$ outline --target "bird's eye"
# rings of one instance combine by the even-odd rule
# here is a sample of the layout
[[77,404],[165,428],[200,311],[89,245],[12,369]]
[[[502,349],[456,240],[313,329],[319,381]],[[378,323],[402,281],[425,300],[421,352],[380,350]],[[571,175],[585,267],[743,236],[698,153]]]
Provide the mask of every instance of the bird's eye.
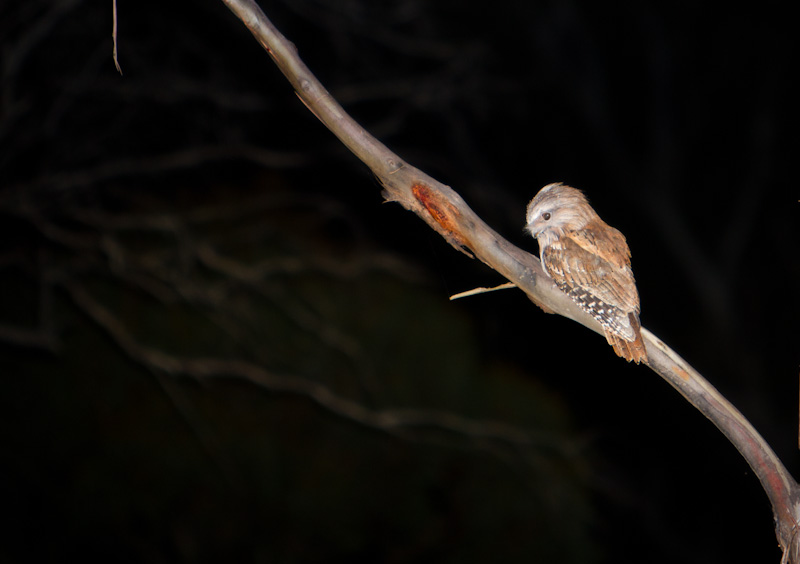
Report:
[[545,212],[542,214],[542,218],[546,221],[549,221],[551,217],[551,215],[549,212]]

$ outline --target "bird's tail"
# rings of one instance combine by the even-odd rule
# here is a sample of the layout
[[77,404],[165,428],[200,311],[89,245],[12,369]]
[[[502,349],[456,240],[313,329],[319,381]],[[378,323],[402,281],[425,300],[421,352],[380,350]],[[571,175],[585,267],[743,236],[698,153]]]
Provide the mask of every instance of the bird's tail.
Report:
[[643,361],[647,363],[648,359],[647,352],[641,334],[639,321],[637,316],[633,313],[628,315],[635,335],[635,340],[629,341],[613,333],[609,329],[605,329],[605,335],[608,342],[612,347],[615,353],[629,362],[633,361],[638,364]]

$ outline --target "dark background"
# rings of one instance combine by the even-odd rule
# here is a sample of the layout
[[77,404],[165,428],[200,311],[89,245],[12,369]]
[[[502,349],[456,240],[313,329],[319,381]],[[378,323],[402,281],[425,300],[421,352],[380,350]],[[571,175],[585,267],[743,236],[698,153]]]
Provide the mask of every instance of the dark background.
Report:
[[[648,369],[622,363],[600,337],[564,319],[544,315],[518,292],[506,291],[449,303],[450,294],[503,281],[485,266],[456,252],[422,222],[396,205],[382,205],[378,183],[304,108],[266,54],[220,1],[119,2],[120,77],[111,59],[111,2],[71,1],[0,2],[0,374],[3,378],[0,483],[4,521],[0,560],[11,562],[82,560],[146,562],[779,562],[769,503],[743,459],[715,428]],[[710,2],[479,2],[263,0],[260,4],[330,91],[357,120],[405,159],[453,187],[503,236],[532,251],[537,245],[522,232],[525,205],[542,185],[561,180],[584,190],[601,216],[628,236],[642,302],[642,322],[716,385],[762,433],[791,471],[797,468],[798,262],[798,191],[794,180],[796,39],[785,4],[765,2],[720,10]],[[173,358],[239,359],[277,377],[261,385],[233,376],[198,380],[179,370],[158,370],[142,346]],[[393,408],[423,410],[429,424],[385,429],[329,409],[285,383],[301,380],[378,414]],[[486,430],[500,422],[531,439],[522,445]],[[126,347],[119,329],[141,348]]]

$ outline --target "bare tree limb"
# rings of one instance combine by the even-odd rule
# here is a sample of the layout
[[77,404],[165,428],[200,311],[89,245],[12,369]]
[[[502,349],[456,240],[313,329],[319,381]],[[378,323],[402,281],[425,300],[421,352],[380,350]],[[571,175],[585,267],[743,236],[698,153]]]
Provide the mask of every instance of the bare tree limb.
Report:
[[240,159],[270,168],[291,168],[306,164],[309,160],[308,156],[295,153],[280,153],[248,145],[226,145],[224,146],[200,146],[151,157],[122,158],[82,169],[42,176],[33,183],[33,187],[44,186],[62,190],[85,186],[117,178],[135,175],[148,175],[186,169],[213,162]]
[[248,361],[208,357],[202,358],[181,357],[142,345],[113,312],[98,301],[83,285],[72,279],[65,279],[59,282],[66,290],[74,304],[106,333],[131,361],[159,375],[186,376],[200,380],[228,378],[245,380],[269,392],[303,396],[331,414],[366,427],[420,442],[430,442],[463,440],[499,455],[527,448],[544,449],[569,457],[576,452],[575,445],[565,445],[554,435],[529,431],[505,423],[487,420],[470,420],[449,412],[421,409],[371,409],[356,401],[338,394],[323,384],[306,378],[277,374]]
[[[253,0],[222,0],[245,25],[268,53],[292,85],[302,102],[329,129],[373,172],[385,188],[384,195],[388,201],[396,201],[419,216],[458,250],[478,258],[520,288],[540,307],[572,319],[599,333],[599,325],[583,312],[544,275],[539,262],[534,256],[517,248],[497,234],[476,215],[456,192],[404,161],[366,131],[345,112],[299,58],[297,50],[273,25]],[[719,428],[741,453],[758,477],[772,504],[778,541],[783,552],[782,563],[800,563],[800,545],[797,534],[800,505],[800,488],[770,447],[741,413],[695,370],[649,331],[643,330],[649,358],[648,366],[666,380]]]

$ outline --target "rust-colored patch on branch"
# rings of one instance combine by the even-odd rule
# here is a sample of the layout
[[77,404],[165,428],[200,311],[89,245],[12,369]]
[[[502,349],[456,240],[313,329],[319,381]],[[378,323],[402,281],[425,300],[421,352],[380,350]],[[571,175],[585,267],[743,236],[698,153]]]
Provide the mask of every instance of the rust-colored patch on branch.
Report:
[[676,366],[674,369],[675,373],[685,381],[689,381],[690,377],[689,373],[682,369]]
[[439,194],[426,185],[419,183],[414,183],[411,189],[414,196],[425,208],[435,223],[434,225],[440,233],[446,237],[451,244],[458,247],[463,247],[470,248],[468,242],[459,229],[457,220],[461,217],[458,209],[450,203],[440,197]]

